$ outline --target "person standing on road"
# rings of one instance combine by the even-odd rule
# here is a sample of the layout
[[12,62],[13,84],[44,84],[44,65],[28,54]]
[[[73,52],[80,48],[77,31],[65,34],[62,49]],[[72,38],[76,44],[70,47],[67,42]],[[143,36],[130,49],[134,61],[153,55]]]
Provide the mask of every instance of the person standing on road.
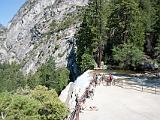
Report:
[[113,78],[112,74],[110,72],[108,79],[108,80],[110,84],[111,85]]

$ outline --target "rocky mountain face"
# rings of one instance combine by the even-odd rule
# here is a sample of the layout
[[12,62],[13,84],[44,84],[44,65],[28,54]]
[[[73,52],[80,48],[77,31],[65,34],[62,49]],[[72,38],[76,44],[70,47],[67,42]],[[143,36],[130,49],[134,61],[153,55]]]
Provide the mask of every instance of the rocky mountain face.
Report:
[[5,45],[6,35],[6,28],[4,27],[0,24],[0,57],[1,61],[5,61],[5,59],[6,61],[7,51],[4,45]]
[[49,57],[54,57],[57,67],[62,67],[67,66],[72,69],[73,73],[75,68],[74,45],[75,41],[74,40],[74,36],[81,22],[81,17],[80,17],[82,10],[87,4],[89,0],[28,0],[20,9],[8,25],[7,29],[2,27],[0,29],[0,61],[2,62],[6,61],[6,60],[10,62],[15,61],[22,64],[22,69],[24,73],[28,73],[32,71],[34,72],[39,66],[47,61]]

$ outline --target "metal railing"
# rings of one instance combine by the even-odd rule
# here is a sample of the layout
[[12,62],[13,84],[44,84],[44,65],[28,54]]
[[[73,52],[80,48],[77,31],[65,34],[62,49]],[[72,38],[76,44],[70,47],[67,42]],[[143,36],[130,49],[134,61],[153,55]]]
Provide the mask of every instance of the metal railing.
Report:
[[115,81],[114,79],[114,84],[117,86],[124,88],[138,90],[139,91],[151,93],[158,94],[160,95],[160,85],[156,83],[151,84],[147,84],[142,80],[139,82],[132,81],[124,79],[116,79]]

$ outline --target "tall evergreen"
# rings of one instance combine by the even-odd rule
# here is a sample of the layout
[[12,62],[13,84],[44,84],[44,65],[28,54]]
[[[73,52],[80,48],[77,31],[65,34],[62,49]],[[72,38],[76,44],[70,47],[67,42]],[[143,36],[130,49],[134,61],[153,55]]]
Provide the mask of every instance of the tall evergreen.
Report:
[[136,0],[114,0],[112,5],[113,9],[113,11],[110,16],[109,19],[109,31],[110,35],[109,40],[109,44],[108,44],[111,50],[114,46],[118,46],[119,44],[128,43],[132,43],[141,50],[143,50],[144,40],[144,28],[142,23],[141,20],[142,19],[141,14],[138,5],[138,3],[134,1]]
[[153,0],[154,2],[154,4],[156,12],[156,22],[154,26],[155,34],[156,44],[155,51],[155,55],[156,57],[160,57],[160,1],[158,0]]
[[[128,60],[128,63],[126,67],[131,68],[137,67],[142,61],[144,57],[144,53],[152,58],[159,56],[160,50],[159,48],[160,44],[160,1],[158,0],[109,0],[111,1],[105,0],[90,0],[88,7],[84,15],[84,18],[79,31],[77,35],[77,61],[80,66],[84,68],[83,64],[87,67],[84,67],[88,69],[90,68],[83,63],[85,60],[92,64],[89,59],[94,58],[94,59],[100,68],[100,63],[102,59],[107,58],[111,58],[106,63],[110,61],[114,64],[120,60],[118,55],[120,51],[125,51],[126,58],[121,62],[125,63],[125,60]],[[135,54],[137,50],[141,54]],[[129,57],[129,61],[128,58],[129,53],[133,57]],[[127,47],[127,49],[123,49],[123,47]],[[104,57],[105,54],[108,57]],[[82,58],[83,55],[83,60]]]
[[155,12],[154,3],[150,0],[138,0],[140,12],[141,12],[142,19],[141,20],[144,26],[145,30],[145,41],[144,52],[151,57],[152,57],[154,56],[153,51],[154,53],[155,42],[156,44],[155,39],[155,32],[153,26],[154,26],[156,22],[155,23],[156,19]]
[[77,48],[77,62],[81,67],[81,63],[83,54],[87,54],[92,56],[96,61],[99,67],[102,58],[103,44],[102,40],[103,26],[104,19],[103,21],[103,3],[105,3],[104,0],[91,0],[88,6],[88,7],[85,12],[84,15],[83,21],[78,32],[76,36],[77,42],[76,40]]
[[80,27],[80,29],[77,34],[76,38],[77,40],[76,39],[77,51],[77,61],[78,65],[80,65],[82,60],[82,58],[81,58],[84,53],[92,54],[93,50],[94,49],[90,46],[92,43],[93,36],[90,28],[87,21],[87,14],[83,19],[83,21]]
[[[124,67],[128,69],[128,68],[135,69],[141,61],[143,56],[144,45],[145,39],[145,26],[142,20],[143,19],[141,9],[140,11],[139,2],[136,0],[112,0],[110,5],[111,11],[111,12],[108,18],[108,31],[109,37],[107,41],[106,51],[108,58],[110,57],[109,61],[113,60],[112,63],[113,64],[121,65],[121,67]],[[135,54],[135,51],[138,51],[142,54]],[[136,60],[141,55],[142,55],[140,59]],[[122,51],[122,54],[118,54],[121,53]],[[126,49],[124,48],[125,46],[126,48]]]

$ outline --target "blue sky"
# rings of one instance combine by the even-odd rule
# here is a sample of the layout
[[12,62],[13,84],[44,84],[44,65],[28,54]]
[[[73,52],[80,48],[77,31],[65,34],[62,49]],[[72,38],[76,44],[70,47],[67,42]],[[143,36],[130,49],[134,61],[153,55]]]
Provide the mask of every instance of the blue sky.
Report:
[[19,9],[25,2],[27,0],[0,0],[0,23],[4,25],[5,27],[9,21],[10,21]]

